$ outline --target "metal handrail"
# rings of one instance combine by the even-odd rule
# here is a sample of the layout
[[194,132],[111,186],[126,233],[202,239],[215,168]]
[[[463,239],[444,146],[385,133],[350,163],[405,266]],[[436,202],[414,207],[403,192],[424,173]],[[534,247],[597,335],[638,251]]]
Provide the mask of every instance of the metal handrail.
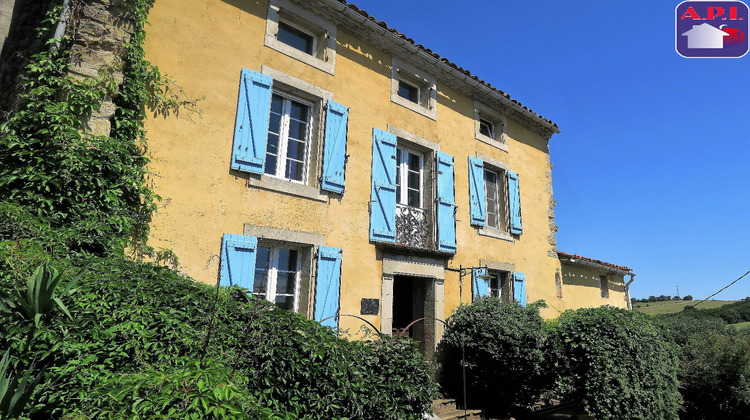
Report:
[[346,314],[336,314],[331,316],[330,316],[323,319],[318,322],[322,324],[325,321],[332,318],[339,317],[351,317],[356,318],[364,322],[370,326],[379,336],[381,333],[374,325],[365,319],[361,317],[356,315]]
[[[461,339],[462,366],[463,405],[464,409],[464,417],[468,416],[467,415],[467,392],[466,387],[465,350],[464,341],[465,340]],[[419,322],[425,321],[428,317],[424,317],[415,320],[410,323],[399,333],[399,336],[406,337],[406,334],[412,326]],[[433,317],[429,317],[433,320],[441,322],[444,326],[448,326],[447,322],[441,319]]]

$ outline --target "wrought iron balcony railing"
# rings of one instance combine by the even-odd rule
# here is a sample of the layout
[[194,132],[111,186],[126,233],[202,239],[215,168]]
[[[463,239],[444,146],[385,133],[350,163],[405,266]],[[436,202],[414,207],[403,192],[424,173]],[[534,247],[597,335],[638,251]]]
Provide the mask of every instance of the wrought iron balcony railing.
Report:
[[429,248],[428,237],[429,239],[430,226],[424,210],[419,208],[396,204],[396,244],[425,249]]

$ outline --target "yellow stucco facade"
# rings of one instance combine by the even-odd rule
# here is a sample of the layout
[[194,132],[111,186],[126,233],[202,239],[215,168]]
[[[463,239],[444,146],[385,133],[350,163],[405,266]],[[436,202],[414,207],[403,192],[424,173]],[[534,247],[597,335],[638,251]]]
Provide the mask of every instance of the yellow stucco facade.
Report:
[[[558,129],[554,124],[512,102],[502,94],[438,60],[409,43],[334,0],[308,2],[212,0],[197,2],[158,0],[150,13],[145,47],[147,58],[178,83],[190,97],[199,97],[200,115],[182,111],[178,118],[152,117],[146,124],[155,192],[163,198],[152,221],[150,245],[172,249],[179,258],[180,270],[198,280],[215,285],[220,272],[223,234],[256,236],[259,242],[303,247],[298,310],[312,318],[315,305],[316,253],[321,245],[341,249],[340,314],[354,314],[386,331],[393,319],[393,279],[412,275],[429,282],[425,313],[445,320],[458,305],[461,294],[465,303],[471,301],[471,276],[463,277],[463,291],[459,290],[459,273],[444,269],[477,266],[524,274],[527,302],[543,299],[561,309],[602,304],[598,283],[591,288],[584,273],[562,267],[555,248],[555,231],[548,141]],[[430,224],[429,240],[435,241],[434,192],[429,165],[437,150],[454,157],[455,223],[457,248],[455,254],[385,245],[369,239],[373,154],[373,128],[393,133],[424,154],[424,204]],[[242,68],[274,78],[275,85],[310,102],[313,115],[308,140],[307,179],[300,185],[282,178],[230,170]],[[469,156],[518,174],[523,233],[490,236],[470,224]],[[321,190],[320,180],[324,142],[324,109],[328,100],[349,107],[346,142],[345,193],[339,194]],[[268,45],[269,12],[293,23],[310,20],[314,29],[325,25],[327,37],[318,38],[317,43],[332,43],[330,50],[317,45],[323,57],[318,67]],[[392,100],[395,63],[427,78],[417,80],[428,88],[434,78],[431,109],[419,113]],[[477,140],[477,102],[503,118],[505,138],[495,143]],[[362,313],[362,299],[378,299],[379,308],[375,314]],[[363,322],[359,318],[341,318],[340,327],[357,330]],[[563,274],[564,295],[560,299],[556,292],[556,274]],[[615,304],[619,282],[612,280],[611,304]],[[550,307],[541,314],[552,318],[559,313]]]

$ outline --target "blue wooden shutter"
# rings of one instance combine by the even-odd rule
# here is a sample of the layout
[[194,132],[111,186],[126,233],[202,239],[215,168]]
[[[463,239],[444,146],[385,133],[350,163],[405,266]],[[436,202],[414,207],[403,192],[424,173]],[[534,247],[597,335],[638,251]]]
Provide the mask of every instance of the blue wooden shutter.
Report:
[[513,286],[514,294],[514,300],[526,308],[526,296],[525,275],[524,273],[516,272],[513,273],[514,283],[514,288]]
[[317,277],[315,295],[315,300],[314,319],[323,325],[335,328],[338,324],[337,317],[339,310],[339,302],[342,258],[342,249],[320,246],[318,251],[317,266]]
[[438,250],[447,252],[456,253],[457,246],[456,239],[455,210],[456,206],[455,201],[454,178],[454,161],[453,157],[438,151],[437,156],[437,228]]
[[346,144],[347,136],[348,108],[329,100],[327,106],[326,118],[325,139],[323,162],[322,189],[337,193],[343,194],[345,185]]
[[469,156],[469,175],[470,209],[470,224],[476,226],[485,226],[486,222],[486,198],[484,180],[484,169],[482,160],[475,157]]
[[234,136],[231,165],[231,169],[258,174],[264,173],[264,168],[270,112],[272,79],[271,77],[245,69],[241,73],[241,77]]
[[521,214],[520,197],[519,178],[517,173],[511,171],[507,171],[508,181],[509,206],[510,214],[510,232],[513,234],[522,234],[522,229]]
[[370,209],[370,241],[395,243],[396,232],[395,223],[396,199],[396,135],[374,128],[373,133],[372,181]]
[[472,269],[471,272],[472,283],[473,297],[475,298],[489,295],[489,280],[479,278],[479,276],[487,276],[488,272],[487,268],[479,268],[477,269]]
[[225,286],[237,285],[252,290],[255,272],[257,245],[257,237],[232,234],[224,234],[222,241],[220,272],[220,285]]

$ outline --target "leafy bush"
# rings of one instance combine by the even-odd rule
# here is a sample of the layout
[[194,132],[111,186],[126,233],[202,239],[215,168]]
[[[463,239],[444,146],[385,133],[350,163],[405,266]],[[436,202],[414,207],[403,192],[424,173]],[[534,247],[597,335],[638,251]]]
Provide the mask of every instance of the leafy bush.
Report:
[[598,419],[676,419],[680,401],[677,377],[678,364],[676,348],[666,337],[655,321],[641,313],[610,307],[565,311],[553,326],[557,363],[557,390],[562,398],[582,401],[587,413]]
[[[299,417],[316,419],[343,418],[417,418],[428,408],[436,390],[429,367],[409,339],[382,338],[353,343],[337,338],[332,331],[303,317],[248,296],[241,289],[218,289],[198,283],[167,268],[110,257],[97,259],[81,277],[75,294],[59,297],[74,319],[70,320],[57,305],[38,328],[20,312],[4,312],[0,324],[0,348],[11,348],[17,370],[31,367],[34,360],[44,367],[44,378],[37,387],[30,413],[42,418],[67,416],[87,418],[107,417],[128,406],[125,416],[147,418],[163,415],[173,418],[198,418],[245,411],[250,418]],[[3,289],[24,287],[10,276],[0,277]],[[133,391],[129,394],[115,391],[124,387]],[[253,406],[258,412],[246,411]]]
[[288,418],[258,404],[256,398],[246,390],[246,378],[236,374],[233,376],[223,363],[213,359],[205,359],[200,362],[180,359],[175,363],[170,362],[133,374],[113,374],[105,377],[86,401],[86,415],[91,418],[117,418],[121,419],[160,418],[208,419],[238,418],[274,420]]
[[745,333],[739,333],[718,317],[706,316],[694,317],[691,313],[682,313],[661,319],[670,332],[671,339],[680,347],[680,369],[679,373],[680,389],[684,402],[681,418],[690,419],[717,418],[750,418],[750,384],[747,379],[750,375],[750,337]]
[[515,406],[523,406],[533,403],[545,388],[549,378],[545,373],[545,356],[544,352],[547,336],[545,325],[539,314],[539,308],[533,305],[526,308],[514,303],[505,305],[497,298],[487,297],[459,307],[449,319],[441,344],[440,352],[444,362],[441,384],[445,390],[458,401],[462,401],[462,345],[465,350],[466,386],[469,406],[485,408],[492,415],[505,415],[511,412]]
[[659,318],[660,322],[664,325],[666,333],[670,340],[681,347],[686,346],[694,336],[715,332],[724,333],[727,329],[727,323],[720,318],[716,317],[699,317],[687,316],[684,312],[673,315]]
[[680,379],[682,395],[685,401],[683,418],[688,419],[721,418],[745,419],[750,418],[750,349],[750,336],[709,331],[705,334],[693,335],[688,344],[682,347]]

